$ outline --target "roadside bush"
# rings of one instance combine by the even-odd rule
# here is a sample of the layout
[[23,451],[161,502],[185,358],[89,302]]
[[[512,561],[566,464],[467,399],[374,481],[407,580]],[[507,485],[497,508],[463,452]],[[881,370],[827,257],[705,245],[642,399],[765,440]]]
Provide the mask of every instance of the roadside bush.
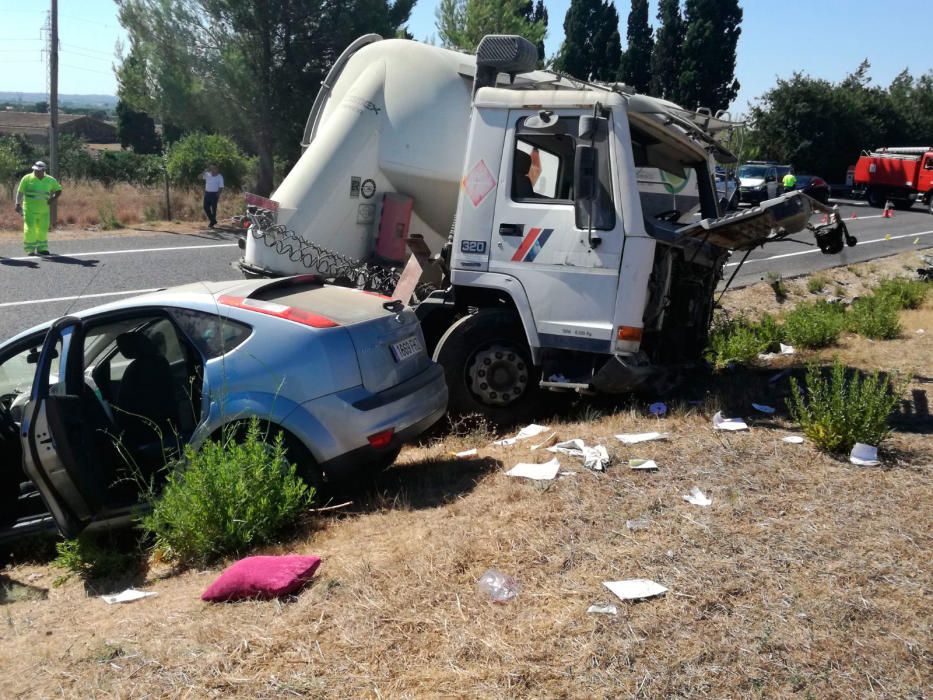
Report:
[[888,299],[899,309],[917,309],[922,305],[931,287],[930,283],[920,280],[913,280],[903,277],[896,277],[883,280],[874,290],[874,296]]
[[804,382],[806,391],[802,391],[795,378],[790,378],[791,394],[787,401],[787,407],[792,418],[799,423],[804,434],[823,450],[838,453],[849,452],[856,442],[878,446],[890,431],[888,420],[899,399],[888,378],[883,378],[877,373],[861,377],[857,371],[847,371],[845,366],[836,358],[827,377],[819,366],[812,365],[808,368]]
[[898,314],[898,300],[889,296],[869,296],[858,299],[853,303],[851,311],[848,316],[848,327],[851,331],[868,338],[877,339],[892,339],[898,337],[902,330]]
[[807,289],[812,294],[817,294],[822,292],[828,284],[828,280],[825,276],[818,274],[810,276],[807,282]]
[[56,543],[57,556],[52,563],[56,568],[62,569],[64,573],[53,581],[53,585],[58,586],[68,581],[71,577],[76,576],[86,581],[104,579],[124,575],[129,571],[137,569],[140,563],[138,550],[129,552],[101,546],[89,535],[84,534],[77,538]]
[[270,445],[258,421],[253,419],[241,441],[229,430],[220,441],[207,441],[197,451],[189,446],[181,463],[173,466],[161,495],[154,502],[152,512],[141,520],[143,529],[154,537],[156,549],[164,558],[184,564],[203,564],[227,555],[237,555],[255,546],[271,542],[310,505],[315,493],[297,474],[295,465],[288,464],[283,437],[280,433]]
[[823,300],[812,302],[803,302],[784,316],[784,334],[788,342],[795,346],[806,348],[820,348],[835,344],[845,325],[845,308],[838,304],[834,304]]
[[168,149],[167,164],[169,176],[175,184],[186,187],[199,187],[199,177],[211,162],[216,164],[224,178],[225,187],[229,189],[240,189],[250,168],[250,161],[230,138],[220,135],[210,135],[199,133],[192,133],[172,144]]
[[755,360],[759,353],[763,353],[775,346],[781,339],[781,331],[772,317],[766,314],[758,324],[742,317],[718,322],[710,329],[708,349],[705,356],[717,369],[722,368],[731,363],[748,364]]

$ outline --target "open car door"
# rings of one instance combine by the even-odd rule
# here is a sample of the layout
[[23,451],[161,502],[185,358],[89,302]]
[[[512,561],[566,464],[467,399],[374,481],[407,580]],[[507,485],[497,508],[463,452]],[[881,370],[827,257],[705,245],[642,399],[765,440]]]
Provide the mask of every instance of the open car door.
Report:
[[30,399],[24,412],[20,436],[22,444],[26,474],[35,484],[63,535],[70,538],[80,533],[104,507],[112,470],[107,467],[113,462],[105,447],[113,441],[108,429],[110,424],[100,402],[84,379],[84,326],[82,320],[72,317],[65,317],[56,321],[49,330],[39,356]]

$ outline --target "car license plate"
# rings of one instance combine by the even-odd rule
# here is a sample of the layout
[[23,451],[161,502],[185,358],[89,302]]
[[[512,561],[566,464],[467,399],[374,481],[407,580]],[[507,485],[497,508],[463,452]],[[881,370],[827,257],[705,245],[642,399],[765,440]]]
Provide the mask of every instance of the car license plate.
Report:
[[396,361],[400,362],[422,352],[422,347],[418,336],[410,336],[402,340],[394,343],[391,346]]

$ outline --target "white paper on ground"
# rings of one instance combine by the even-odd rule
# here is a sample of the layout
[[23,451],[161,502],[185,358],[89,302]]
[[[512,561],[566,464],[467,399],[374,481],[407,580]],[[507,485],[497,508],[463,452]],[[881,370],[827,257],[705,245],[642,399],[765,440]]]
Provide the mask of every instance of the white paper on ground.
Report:
[[513,445],[520,441],[540,434],[547,431],[547,427],[535,424],[529,424],[523,428],[513,437],[500,440],[494,442],[493,445],[506,446]]
[[667,405],[662,402],[655,402],[650,405],[648,411],[653,415],[658,416],[662,416],[666,415],[667,411]]
[[724,418],[719,410],[713,417],[712,421],[715,430],[739,431],[748,430],[747,424],[742,420],[735,418]]
[[653,581],[646,579],[633,579],[629,580],[602,582],[610,591],[622,600],[637,600],[656,596],[668,592],[667,588]]
[[555,458],[546,463],[538,464],[519,463],[505,473],[508,476],[526,478],[536,480],[551,480],[555,479],[560,469],[559,459]]
[[474,448],[463,451],[455,453],[454,456],[459,458],[463,458],[472,456],[476,456],[478,453],[477,449]]
[[587,446],[582,439],[577,438],[562,442],[548,448],[548,451],[556,453],[562,453],[581,458],[584,462],[584,466],[595,471],[604,471],[609,463],[609,456],[605,447],[601,445],[597,445],[593,447]]
[[691,493],[683,496],[684,500],[691,504],[704,507],[710,506],[712,502],[699,488],[695,487],[691,489]]
[[657,470],[658,466],[654,460],[636,459],[630,459],[628,463],[631,470],[643,470],[648,471],[653,470]]
[[648,441],[661,440],[667,439],[670,435],[669,433],[653,432],[645,432],[647,433],[623,434],[614,435],[619,440],[625,444],[635,444]]
[[602,614],[617,615],[618,611],[617,607],[614,605],[590,605],[586,612],[589,614]]
[[642,516],[637,518],[626,520],[626,527],[631,531],[645,530],[651,525],[651,519],[646,516]]
[[852,449],[850,455],[850,462],[856,465],[863,466],[873,466],[881,464],[877,457],[877,447],[861,443],[856,443]]
[[158,595],[158,593],[153,591],[142,591],[130,588],[118,594],[108,595],[104,595],[100,597],[108,604],[123,603],[133,602],[141,599]]
[[793,444],[801,444],[805,442],[804,437],[800,436],[793,435],[782,438],[782,442]]
[[795,349],[792,345],[779,344],[780,348],[780,355],[791,355],[795,354]]
[[914,332],[917,334],[921,335],[925,333],[925,330],[923,329],[918,329]]
[[758,411],[762,413],[769,414],[774,414],[776,410],[775,408],[764,404],[752,403],[752,407]]

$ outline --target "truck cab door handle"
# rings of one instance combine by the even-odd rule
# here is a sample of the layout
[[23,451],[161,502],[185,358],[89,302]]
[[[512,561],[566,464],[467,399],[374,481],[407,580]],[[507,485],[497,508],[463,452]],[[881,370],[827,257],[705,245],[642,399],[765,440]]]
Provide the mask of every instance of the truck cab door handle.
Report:
[[523,237],[523,225],[521,224],[500,223],[499,230],[499,235],[505,237]]

